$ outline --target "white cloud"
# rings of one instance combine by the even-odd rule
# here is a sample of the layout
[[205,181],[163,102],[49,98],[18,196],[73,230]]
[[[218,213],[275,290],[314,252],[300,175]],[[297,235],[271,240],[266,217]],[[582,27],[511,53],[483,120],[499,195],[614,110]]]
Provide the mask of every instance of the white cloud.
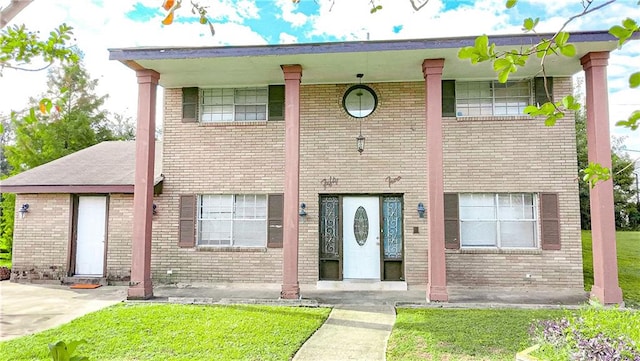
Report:
[[282,32],[284,33],[280,33],[279,38],[279,43],[282,44],[293,44],[298,42],[298,40],[296,36],[286,33]]
[[303,13],[295,11],[299,8],[290,0],[276,0],[275,6],[281,10],[281,14],[279,16],[285,21],[291,24],[294,28],[302,26],[308,22],[309,17]]
[[[331,9],[331,3],[324,2],[320,3],[319,15],[312,17],[312,35],[332,36],[345,40],[365,40],[368,32],[371,40],[377,40],[399,38],[415,38],[446,37],[468,35],[478,35],[484,33],[511,32],[518,31],[508,24],[508,16],[504,10],[503,0],[493,0],[481,2],[473,6],[460,6],[453,10],[445,11],[442,1],[432,0],[421,10],[417,12],[411,7],[408,0],[389,2],[382,2],[383,9],[373,14],[369,12],[370,6],[367,0],[337,1]],[[402,27],[398,33],[394,32],[394,27]],[[473,24],[472,28],[467,24]]]

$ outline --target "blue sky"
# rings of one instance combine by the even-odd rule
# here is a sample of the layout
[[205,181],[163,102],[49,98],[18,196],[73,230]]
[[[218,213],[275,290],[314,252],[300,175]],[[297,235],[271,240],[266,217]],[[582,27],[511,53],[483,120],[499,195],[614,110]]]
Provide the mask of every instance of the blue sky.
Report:
[[[161,7],[162,0],[36,0],[16,17],[11,24],[25,24],[28,28],[47,33],[63,21],[74,27],[76,44],[85,54],[84,61],[92,77],[99,79],[98,93],[109,94],[108,108],[114,112],[133,117],[136,109],[136,80],[133,72],[117,62],[108,60],[108,49],[137,46],[209,46],[398,39],[464,36],[486,34],[521,33],[522,20],[527,17],[540,17],[538,30],[542,32],[556,32],[567,18],[582,11],[582,0],[520,0],[517,7],[509,10],[505,8],[505,0],[461,0],[457,1],[429,0],[420,12],[413,11],[408,0],[373,0],[384,8],[375,14],[370,13],[369,0],[302,0],[295,6],[291,0],[200,0],[201,5],[206,5],[216,30],[214,38],[209,33],[208,27],[198,24],[198,17],[191,14],[189,0],[183,0],[183,5],[176,13],[174,25],[162,26],[164,11]],[[631,91],[626,86],[628,73],[640,70],[640,40],[625,46],[623,50],[612,53],[609,66],[610,108],[612,123],[640,107],[640,90]],[[29,96],[37,95],[45,90],[45,75],[18,73],[5,70],[0,82],[3,95],[0,99],[0,115],[26,106]],[[568,30],[605,30],[628,16],[640,21],[640,7],[635,0],[618,0],[615,4],[607,6],[602,10],[578,19],[568,26]],[[626,143],[630,149],[640,150],[640,132],[631,133],[612,126],[613,135],[628,137]],[[594,0],[592,7],[604,4],[605,0]],[[0,0],[0,7],[5,6],[9,0]]]

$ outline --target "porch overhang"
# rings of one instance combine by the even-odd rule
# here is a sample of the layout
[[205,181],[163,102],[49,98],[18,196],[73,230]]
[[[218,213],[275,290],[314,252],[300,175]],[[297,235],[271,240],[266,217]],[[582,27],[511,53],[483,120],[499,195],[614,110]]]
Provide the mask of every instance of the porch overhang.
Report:
[[[145,47],[110,49],[110,59],[119,61],[134,70],[149,69],[161,74],[159,84],[164,87],[251,86],[283,83],[280,65],[285,64],[300,64],[306,72],[301,84],[329,84],[354,82],[356,73],[365,73],[365,82],[389,82],[424,81],[421,66],[423,59],[440,58],[446,60],[442,79],[492,79],[496,77],[491,64],[487,63],[470,66],[468,61],[458,59],[457,55],[460,48],[474,45],[474,37],[467,37],[374,41],[221,47]],[[550,76],[570,76],[583,70],[579,60],[588,53],[596,51],[611,51],[617,47],[617,39],[605,31],[571,32],[570,41],[576,48],[576,55],[570,59],[558,56],[546,57],[545,62],[546,73]],[[536,43],[542,38],[549,38],[553,34],[500,35],[488,37],[496,44],[498,50],[523,49]],[[536,76],[540,69],[539,59],[532,55],[526,65],[513,74],[512,78],[526,78]]]

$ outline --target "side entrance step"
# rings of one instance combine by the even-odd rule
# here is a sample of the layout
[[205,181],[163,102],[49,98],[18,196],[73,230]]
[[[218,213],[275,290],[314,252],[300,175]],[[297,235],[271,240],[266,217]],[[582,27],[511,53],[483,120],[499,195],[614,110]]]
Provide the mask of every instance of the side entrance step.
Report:
[[106,286],[108,283],[106,277],[102,277],[80,276],[74,276],[70,277],[66,277],[62,279],[62,284],[71,286],[76,285],[93,285]]

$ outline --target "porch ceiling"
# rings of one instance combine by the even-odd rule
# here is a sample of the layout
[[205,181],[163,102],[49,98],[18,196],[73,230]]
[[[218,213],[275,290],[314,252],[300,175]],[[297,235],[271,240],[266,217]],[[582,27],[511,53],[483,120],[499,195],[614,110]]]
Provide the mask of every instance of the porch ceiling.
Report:
[[[458,60],[457,54],[460,47],[473,45],[475,37],[454,38],[330,43],[221,47],[163,48],[159,47],[110,49],[110,59],[120,61],[133,69],[145,68],[154,70],[161,74],[160,85],[170,88],[175,87],[239,86],[283,84],[283,76],[280,66],[284,64],[300,64],[303,69],[302,84],[356,83],[356,73],[365,73],[364,82],[423,81],[421,66],[423,59],[445,58],[443,79],[483,79],[496,78],[489,63],[470,66],[469,62]],[[572,58],[552,56],[545,60],[547,74],[553,76],[570,76],[583,70],[579,59],[589,52],[614,50],[617,46],[616,39],[604,31],[572,33],[570,40],[576,46],[577,54]],[[530,35],[502,35],[489,38],[502,50],[525,47],[538,41],[538,37]],[[513,78],[533,77],[539,71],[539,60],[532,56],[525,67],[519,69]]]

